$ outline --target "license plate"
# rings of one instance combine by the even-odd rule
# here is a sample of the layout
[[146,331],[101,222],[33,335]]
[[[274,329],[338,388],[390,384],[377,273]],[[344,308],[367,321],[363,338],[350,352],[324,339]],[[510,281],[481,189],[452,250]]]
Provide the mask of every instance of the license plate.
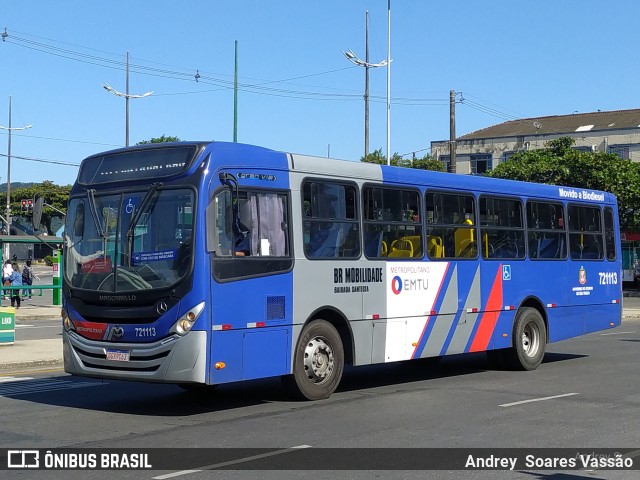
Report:
[[108,360],[124,362],[128,362],[130,358],[130,350],[126,350],[106,349],[106,359]]

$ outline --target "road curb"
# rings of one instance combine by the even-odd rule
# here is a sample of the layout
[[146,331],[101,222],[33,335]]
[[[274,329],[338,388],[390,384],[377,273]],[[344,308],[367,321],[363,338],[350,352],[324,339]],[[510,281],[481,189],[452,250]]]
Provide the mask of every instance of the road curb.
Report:
[[19,316],[15,318],[16,322],[18,321],[25,322],[35,321],[52,320],[56,320],[61,322],[61,319],[59,315],[55,315],[51,314],[53,315],[43,315],[23,316],[21,317]]
[[54,359],[42,360],[26,361],[22,362],[8,363],[0,364],[0,374],[9,373],[13,371],[22,370],[33,370],[40,369],[46,367],[63,366],[63,358],[56,358]]

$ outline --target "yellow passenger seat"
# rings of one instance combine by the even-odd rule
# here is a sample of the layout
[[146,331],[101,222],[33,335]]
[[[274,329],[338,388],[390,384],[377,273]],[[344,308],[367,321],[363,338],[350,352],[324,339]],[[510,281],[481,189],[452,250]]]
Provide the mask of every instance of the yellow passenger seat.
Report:
[[395,250],[405,250],[409,252],[409,257],[414,257],[414,250],[413,245],[411,241],[407,240],[407,237],[403,237],[392,242],[391,245],[392,252]]
[[[455,251],[455,256],[458,257],[466,256],[470,256],[470,250],[474,244],[474,228],[457,228],[454,233]],[[466,219],[464,223],[467,225],[473,225],[472,220]]]
[[428,235],[427,238],[427,248],[428,254],[430,258],[444,258],[444,248],[442,239],[440,236]]

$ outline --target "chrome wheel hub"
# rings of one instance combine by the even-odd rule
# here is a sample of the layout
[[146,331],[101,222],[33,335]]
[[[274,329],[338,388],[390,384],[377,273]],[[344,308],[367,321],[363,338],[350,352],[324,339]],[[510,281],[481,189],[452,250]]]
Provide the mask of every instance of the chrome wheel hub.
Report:
[[532,322],[527,324],[523,330],[522,337],[522,345],[524,353],[529,357],[534,357],[537,353],[539,349],[540,343],[540,333],[536,325]]
[[330,378],[335,366],[333,352],[331,347],[323,337],[315,337],[310,340],[307,345],[304,352],[304,365],[305,373],[310,382],[318,384],[323,382]]

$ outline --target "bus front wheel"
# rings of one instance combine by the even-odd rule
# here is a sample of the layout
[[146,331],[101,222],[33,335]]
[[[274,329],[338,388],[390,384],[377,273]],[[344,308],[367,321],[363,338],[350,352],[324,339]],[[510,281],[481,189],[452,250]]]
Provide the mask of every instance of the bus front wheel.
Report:
[[529,307],[524,307],[517,313],[514,329],[513,342],[514,346],[505,353],[510,367],[519,370],[535,370],[541,363],[545,354],[546,344],[546,329],[544,321],[540,313],[537,309]]
[[304,327],[295,349],[294,356],[292,381],[298,394],[309,400],[317,400],[327,398],[335,391],[341,379],[344,368],[344,348],[339,334],[333,325],[324,320],[315,320]]

